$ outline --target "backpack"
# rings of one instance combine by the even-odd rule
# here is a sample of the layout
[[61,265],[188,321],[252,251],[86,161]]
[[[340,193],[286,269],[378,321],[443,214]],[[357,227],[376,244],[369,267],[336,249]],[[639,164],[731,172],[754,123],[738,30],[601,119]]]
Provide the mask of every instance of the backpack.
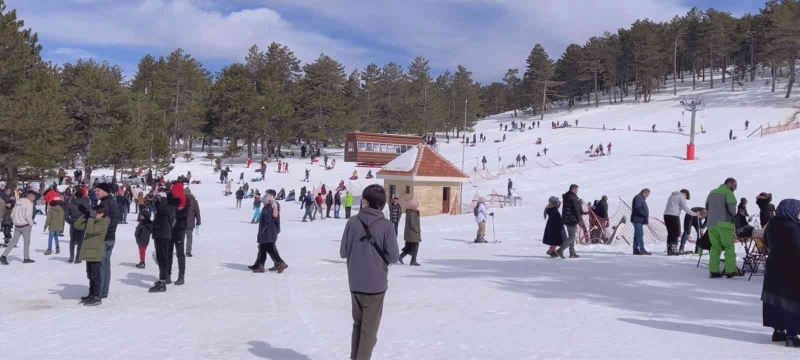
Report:
[[480,205],[484,203],[481,202],[478,202],[474,208],[473,211],[474,216],[477,217],[480,211]]

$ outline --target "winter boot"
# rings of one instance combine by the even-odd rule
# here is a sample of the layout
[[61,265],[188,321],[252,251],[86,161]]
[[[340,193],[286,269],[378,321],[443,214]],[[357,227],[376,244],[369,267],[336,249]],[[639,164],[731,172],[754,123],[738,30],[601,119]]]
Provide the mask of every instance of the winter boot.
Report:
[[25,259],[24,258],[23,263],[34,263],[35,261],[31,259]]
[[58,247],[56,247],[55,254],[60,254],[60,248]]
[[102,303],[101,299],[97,297],[91,297],[82,303],[85,306],[94,306],[101,305]]
[[144,262],[141,262],[134,266],[139,269],[144,269],[146,265],[145,264]]
[[82,262],[82,260],[78,257],[76,257],[74,264],[81,264]]
[[573,253],[569,255],[569,258],[580,258],[580,257],[577,253]]
[[787,338],[786,334],[784,330],[775,330],[772,335],[772,341],[775,342],[785,342]]
[[165,282],[165,284],[172,284],[171,275],[170,275]]
[[800,347],[800,339],[798,336],[794,336],[792,337],[788,337],[786,338],[785,343],[786,347],[792,347],[796,348]]
[[711,272],[710,274],[710,278],[721,278],[722,276],[723,275],[719,272]]
[[640,250],[640,255],[651,255],[651,253],[646,251],[647,250],[642,250],[641,252]]
[[185,283],[184,278],[184,274],[179,274],[178,278],[175,282],[175,285],[179,285],[178,286],[186,284]]
[[165,292],[166,290],[166,284],[162,281],[157,281],[154,285],[154,286],[149,289],[149,292],[152,293],[158,293]]
[[80,303],[83,303],[87,301],[93,297],[90,295],[88,295],[80,298]]
[[192,253],[190,252],[188,252],[184,255],[187,257],[192,257]]
[[52,254],[52,250],[50,249],[49,249],[45,251],[43,255],[47,256]]
[[69,263],[75,262],[74,261],[74,257],[69,257],[68,262]]
[[560,249],[556,250],[556,252],[557,256],[561,258],[562,259],[566,258],[565,257],[563,253],[563,249]]
[[739,269],[737,269],[737,271],[733,273],[726,273],[725,276],[726,278],[741,277],[745,275],[745,273],[743,270]]
[[[265,270],[263,266],[258,266],[257,268],[253,270],[253,273],[265,273]],[[271,268],[270,271],[273,271]]]
[[405,255],[404,254],[400,254],[402,255],[398,258],[398,263],[402,265],[404,265],[403,259]]
[[421,266],[421,264],[417,263],[419,262],[413,261],[410,264],[410,266]]
[[4,256],[0,256],[0,264],[5,265],[9,265],[8,261],[7,263],[7,258]]
[[288,265],[286,263],[282,262],[278,264],[277,274],[278,272],[279,274],[286,270],[288,267]]
[[260,266],[256,265],[250,265],[252,266],[248,266],[246,267],[252,271],[254,271]]

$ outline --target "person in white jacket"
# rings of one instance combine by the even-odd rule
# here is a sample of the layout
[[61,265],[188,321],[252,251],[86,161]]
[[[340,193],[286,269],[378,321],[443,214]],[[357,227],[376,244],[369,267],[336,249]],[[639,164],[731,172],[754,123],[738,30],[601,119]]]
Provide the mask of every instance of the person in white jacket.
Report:
[[485,238],[486,228],[486,222],[488,218],[488,213],[484,198],[480,198],[474,210],[475,220],[478,226],[476,238],[474,241],[476,243],[487,243]]
[[33,202],[36,198],[36,193],[32,191],[28,191],[24,197],[19,199],[12,211],[11,216],[15,230],[11,241],[0,258],[0,264],[4,265],[8,265],[7,256],[16,246],[21,235],[24,240],[24,258],[23,263],[33,263],[34,261],[30,259],[30,242],[31,230],[34,224],[33,217],[34,206]]
[[667,228],[667,255],[680,255],[678,248],[679,239],[681,235],[681,226],[680,219],[681,211],[685,211],[689,216],[696,216],[696,213],[692,211],[687,202],[690,198],[690,191],[683,189],[679,191],[673,192],[668,199],[664,214],[664,221]]

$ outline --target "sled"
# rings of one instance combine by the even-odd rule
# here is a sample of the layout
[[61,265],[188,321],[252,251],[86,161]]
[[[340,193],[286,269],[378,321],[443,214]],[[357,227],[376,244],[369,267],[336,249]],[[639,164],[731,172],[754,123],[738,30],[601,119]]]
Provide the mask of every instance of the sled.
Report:
[[[616,239],[617,234],[620,229],[624,228],[627,222],[627,219],[624,215],[620,220],[618,224],[612,227],[612,232],[610,236],[608,238],[606,242],[607,245],[612,245],[614,240]],[[623,239],[627,242],[629,241],[623,237]]]

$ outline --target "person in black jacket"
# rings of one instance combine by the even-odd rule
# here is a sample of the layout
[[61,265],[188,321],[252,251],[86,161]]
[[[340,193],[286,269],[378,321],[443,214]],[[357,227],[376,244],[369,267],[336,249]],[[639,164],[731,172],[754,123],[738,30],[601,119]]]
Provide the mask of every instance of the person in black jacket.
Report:
[[111,185],[107,183],[99,183],[94,190],[96,197],[100,202],[99,206],[103,207],[105,215],[110,221],[105,238],[105,251],[103,260],[101,263],[101,270],[100,274],[101,282],[101,298],[107,298],[109,293],[111,270],[110,265],[110,261],[115,242],[115,236],[117,225],[120,220],[120,212],[116,202],[110,194],[112,194]]
[[338,219],[342,203],[341,192],[340,190],[337,190],[334,196],[334,217]]
[[800,347],[800,339],[797,334],[800,330],[800,287],[800,218],[800,200],[792,199],[787,199],[780,202],[777,209],[776,216],[771,219],[766,228],[764,239],[769,250],[769,256],[766,262],[764,279],[761,299],[763,303],[763,325],[774,329],[772,341],[784,341],[787,347]]
[[237,208],[241,208],[242,200],[243,199],[245,195],[244,191],[241,187],[236,191],[235,195],[236,201],[236,206]]
[[748,225],[749,214],[747,210],[747,204],[748,202],[746,198],[741,198],[739,204],[737,208],[737,213],[734,217],[735,229],[740,229]]
[[[695,207],[691,209],[696,215],[694,216],[688,213],[684,214],[683,231],[681,238],[680,245],[678,253],[683,254],[685,250],[684,247],[693,228],[696,233],[696,239],[700,239],[701,235],[701,229],[704,229],[706,225],[706,209],[702,207]],[[696,253],[700,250],[696,244],[695,251]]]
[[393,197],[390,205],[389,212],[390,220],[394,227],[395,233],[396,235],[398,232],[398,227],[400,219],[402,215],[402,209],[399,203],[399,199],[395,196]]
[[579,258],[580,256],[575,252],[575,247],[577,227],[581,220],[581,216],[586,214],[586,212],[582,210],[581,200],[577,196],[579,185],[571,184],[568,192],[562,195],[563,204],[562,215],[562,220],[567,229],[568,237],[561,245],[557,251],[557,255],[563,258],[563,253],[565,248],[568,248],[570,253],[569,258]]
[[143,208],[139,211],[138,218],[138,224],[135,230],[135,237],[139,252],[139,263],[135,266],[141,269],[145,269],[145,261],[146,249],[149,244],[153,229],[153,223],[151,220],[149,211]]
[[80,256],[79,256],[83,238],[84,238],[84,230],[80,230],[75,227],[74,224],[83,214],[79,208],[82,206],[87,209],[91,208],[89,200],[84,197],[83,191],[76,189],[73,197],[67,206],[66,222],[70,225],[70,241],[69,245],[70,249],[68,262],[73,262],[80,265],[81,261]]
[[650,193],[650,189],[644,188],[640,193],[635,196],[632,202],[631,223],[633,224],[634,230],[633,255],[651,255],[646,250],[644,246],[644,232],[643,227],[649,223],[649,209],[646,200]]
[[185,234],[187,227],[188,217],[192,204],[187,198],[184,189],[184,183],[180,182],[174,182],[170,190],[171,200],[175,206],[175,221],[173,225],[170,241],[170,245],[168,255],[168,264],[169,274],[168,279],[171,279],[173,258],[173,250],[178,260],[178,278],[175,282],[175,285],[183,285],[185,280],[186,263],[184,243]]
[[166,194],[162,193],[153,201],[156,208],[156,214],[154,219],[152,236],[155,242],[156,258],[159,269],[159,279],[148,292],[162,292],[166,291],[166,284],[172,283],[169,277],[169,257],[170,241],[172,234],[172,228],[175,221],[175,208],[174,201],[170,202],[166,197]]
[[332,191],[328,191],[326,195],[325,203],[326,205],[326,213],[325,217],[330,219],[330,212],[334,202],[333,195]]
[[267,255],[267,253],[275,265],[267,271],[281,273],[289,267],[283,260],[278,252],[276,245],[277,238],[280,231],[280,206],[275,200],[275,190],[269,189],[266,194],[264,204],[259,221],[259,228],[257,236],[258,250],[257,258],[252,266],[247,266],[255,273],[263,273],[266,271],[264,267]]
[[759,208],[759,216],[760,224],[763,228],[775,214],[776,210],[774,204],[772,204],[772,194],[763,192],[756,197],[756,203]]
[[562,217],[558,210],[562,202],[556,197],[552,195],[544,211],[544,216],[547,220],[543,237],[543,243],[550,246],[546,254],[553,258],[560,256],[563,258],[563,252],[559,254],[556,250],[557,247],[562,245],[562,244],[567,238],[562,220]]

